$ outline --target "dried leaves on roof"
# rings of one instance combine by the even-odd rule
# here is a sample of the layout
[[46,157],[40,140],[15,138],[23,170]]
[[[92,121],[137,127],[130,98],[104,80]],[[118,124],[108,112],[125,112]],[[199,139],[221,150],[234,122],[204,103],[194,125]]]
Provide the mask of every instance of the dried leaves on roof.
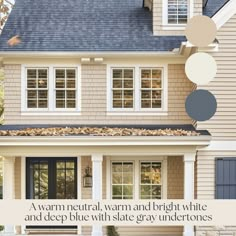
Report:
[[0,130],[0,136],[79,136],[83,135],[88,136],[199,136],[200,134],[195,131],[191,131],[187,130],[179,129],[174,130],[170,129],[153,129],[125,128],[93,127],[57,127],[53,128],[29,128],[18,130]]

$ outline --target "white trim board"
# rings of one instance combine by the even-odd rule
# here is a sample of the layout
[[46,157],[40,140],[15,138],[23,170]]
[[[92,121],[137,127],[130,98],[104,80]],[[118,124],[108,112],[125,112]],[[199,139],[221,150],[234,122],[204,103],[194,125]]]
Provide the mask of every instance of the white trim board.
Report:
[[206,151],[204,150],[209,151],[236,151],[236,141],[211,141],[209,146],[208,146],[204,148],[198,149],[201,151]]
[[212,18],[212,20],[216,23],[217,29],[221,28],[235,13],[236,15],[236,0],[230,0],[226,5],[219,10]]

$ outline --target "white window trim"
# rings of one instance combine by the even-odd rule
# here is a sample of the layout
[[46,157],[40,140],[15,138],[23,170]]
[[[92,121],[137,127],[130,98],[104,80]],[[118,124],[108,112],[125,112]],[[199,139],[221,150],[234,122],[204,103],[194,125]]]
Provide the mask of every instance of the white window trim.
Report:
[[[162,29],[165,30],[185,30],[186,24],[169,24],[168,21],[168,1],[166,0],[164,1],[162,1]],[[194,5],[194,1],[192,0],[188,0],[188,18],[189,20],[192,16],[193,18]]]
[[[24,64],[22,65],[21,66],[21,115],[37,116],[40,115],[81,115],[81,66],[77,64],[42,64]],[[77,77],[76,84],[76,108],[70,109],[64,108],[66,109],[59,109],[55,108],[55,90],[54,85],[55,81],[54,74],[54,69],[56,69],[57,68],[75,68],[76,70]],[[27,96],[26,89],[27,81],[26,72],[27,68],[33,68],[37,69],[44,68],[48,68],[48,108],[44,109],[40,108],[27,108]]]
[[[141,65],[133,64],[108,64],[107,67],[107,115],[168,115],[168,65],[166,64],[162,64],[158,63],[160,64],[139,64]],[[128,108],[129,109],[125,108],[120,109],[112,108],[112,69],[115,68],[134,68],[134,106],[132,109]],[[145,68],[158,68],[162,69],[162,80],[163,84],[162,103],[162,108],[141,108],[141,85],[140,70]]]
[[107,194],[106,198],[108,199],[112,199],[111,180],[112,176],[111,175],[111,163],[115,161],[126,162],[133,162],[134,164],[134,184],[133,182],[134,189],[133,196],[134,196],[133,200],[141,200],[139,196],[140,186],[140,162],[144,161],[157,162],[161,162],[162,166],[162,199],[167,199],[167,187],[168,189],[167,182],[167,158],[169,157],[163,156],[156,156],[140,157],[134,156],[122,157],[118,157],[112,156],[114,157],[106,157],[106,173],[107,179],[106,184]]

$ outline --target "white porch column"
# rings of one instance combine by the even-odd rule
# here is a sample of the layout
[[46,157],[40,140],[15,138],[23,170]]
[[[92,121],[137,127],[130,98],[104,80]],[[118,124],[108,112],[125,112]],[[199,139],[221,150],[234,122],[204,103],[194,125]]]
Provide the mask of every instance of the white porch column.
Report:
[[[102,198],[102,167],[103,155],[101,154],[92,154],[92,176],[93,180],[92,189],[92,199],[95,200],[101,200]],[[101,225],[94,225],[92,229],[92,236],[102,236],[103,234]]]
[[[14,173],[14,169],[15,157],[9,157],[5,158],[4,156],[3,161],[3,199],[8,200],[14,199],[15,197],[15,188]],[[14,225],[5,225],[4,228],[4,234],[14,235]]]
[[[183,160],[184,162],[184,199],[187,200],[193,200],[194,198],[194,164],[196,155],[195,151],[194,153],[185,153],[184,156]],[[192,226],[187,225],[184,227],[184,231],[183,236],[194,236],[194,227]]]

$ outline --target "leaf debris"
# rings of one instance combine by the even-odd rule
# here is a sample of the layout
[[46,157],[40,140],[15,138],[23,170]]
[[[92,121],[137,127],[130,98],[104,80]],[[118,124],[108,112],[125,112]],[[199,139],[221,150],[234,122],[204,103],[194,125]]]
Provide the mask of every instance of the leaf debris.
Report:
[[201,134],[195,131],[179,129],[168,129],[170,128],[162,129],[154,129],[132,128],[122,128],[100,127],[53,127],[48,128],[27,128],[19,130],[0,130],[0,136],[82,136],[80,135],[87,136],[198,136]]

